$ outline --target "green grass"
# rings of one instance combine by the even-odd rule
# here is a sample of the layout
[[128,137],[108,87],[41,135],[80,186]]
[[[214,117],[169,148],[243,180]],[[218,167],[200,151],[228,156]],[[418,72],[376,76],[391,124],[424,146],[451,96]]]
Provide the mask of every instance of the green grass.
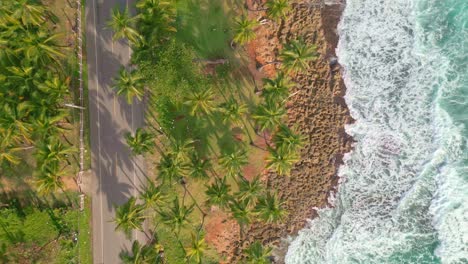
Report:
[[[68,197],[76,205],[78,197],[76,193],[69,193],[67,198],[62,195],[58,197],[50,197],[46,199],[34,195],[34,194],[19,193],[5,202],[8,205],[0,210],[0,246],[3,245],[7,251],[0,253],[0,257],[6,254],[9,258],[10,263],[24,263],[25,259],[29,263],[78,263],[78,258],[80,258],[80,263],[92,263],[91,258],[91,243],[89,231],[90,211],[88,202],[84,212],[80,212],[76,206],[72,207],[68,204]],[[74,242],[74,235],[79,229],[79,235],[78,244]]]

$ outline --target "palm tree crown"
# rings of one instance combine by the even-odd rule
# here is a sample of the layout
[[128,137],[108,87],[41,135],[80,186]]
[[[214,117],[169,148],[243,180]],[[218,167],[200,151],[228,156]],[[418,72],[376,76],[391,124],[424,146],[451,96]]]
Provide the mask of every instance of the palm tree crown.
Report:
[[195,91],[186,99],[185,104],[189,106],[190,108],[190,115],[210,114],[215,107],[214,104],[214,93],[212,89],[208,88],[201,91]]
[[257,122],[261,130],[272,129],[278,125],[281,124],[282,120],[286,113],[285,107],[280,106],[276,106],[278,105],[268,101],[259,105],[256,111],[252,116]]
[[291,72],[303,72],[310,68],[309,62],[316,60],[318,58],[316,48],[316,46],[312,45],[308,45],[301,39],[295,41],[291,41],[281,52],[279,56],[286,71]]
[[146,153],[151,151],[155,145],[154,138],[154,137],[151,133],[147,132],[141,128],[137,128],[133,137],[130,132],[125,135],[126,142],[132,150],[134,154],[138,155]]
[[161,211],[160,214],[163,223],[169,226],[174,230],[178,233],[182,227],[189,223],[189,216],[192,212],[194,208],[194,204],[188,207],[182,204],[180,204],[179,199],[176,197],[173,201],[173,206],[168,209],[169,210]]
[[192,233],[191,236],[192,237],[191,242],[191,246],[188,248],[186,248],[186,254],[188,261],[193,261],[198,264],[202,264],[203,255],[207,247],[205,240],[203,237],[200,238]]
[[111,21],[108,22],[108,26],[111,27],[114,32],[113,39],[116,40],[120,39],[127,38],[131,43],[136,44],[139,40],[141,38],[139,34],[133,27],[135,19],[131,17],[128,8],[124,8],[123,12],[116,8],[112,12],[112,16]]
[[245,151],[243,150],[239,150],[232,152],[223,154],[219,159],[219,163],[227,172],[229,176],[235,176],[239,174],[240,174],[242,167],[248,163],[247,155]]
[[268,247],[263,247],[261,243],[258,241],[256,241],[250,245],[244,252],[247,256],[246,257],[247,263],[252,264],[266,264],[270,263],[269,257],[271,256],[272,248]]
[[262,95],[265,99],[267,101],[278,104],[283,104],[285,99],[289,96],[289,89],[294,85],[290,80],[283,72],[279,72],[274,79],[269,79],[267,78],[263,79],[264,83],[264,88],[262,92]]
[[254,30],[257,25],[258,27],[258,22],[254,20],[249,20],[247,17],[243,16],[241,18],[235,21],[235,27],[234,31],[235,33],[233,41],[237,43],[242,45],[247,43],[254,39],[256,35]]
[[267,192],[265,196],[260,197],[256,206],[255,211],[260,217],[263,220],[267,223],[277,223],[283,221],[287,214],[283,202],[279,200],[277,196]]
[[210,184],[212,185],[207,186],[206,192],[205,192],[208,198],[207,203],[207,204],[212,205],[217,205],[223,208],[227,206],[231,200],[230,189],[230,185],[226,184],[226,177],[221,178],[223,179],[216,178],[214,183]]
[[115,81],[115,87],[117,90],[117,94],[125,96],[126,100],[128,104],[132,104],[134,96],[141,101],[144,93],[144,88],[143,84],[142,79],[139,74],[135,71],[131,72],[126,71],[124,68],[121,68],[118,77]]
[[144,208],[142,205],[138,205],[135,197],[131,197],[128,201],[120,206],[116,206],[116,215],[114,219],[116,225],[115,230],[122,230],[126,235],[130,235],[130,232],[135,229],[138,230],[144,229],[142,225],[145,218],[144,212]]
[[275,149],[269,148],[270,155],[267,159],[267,163],[266,168],[275,170],[279,174],[288,176],[293,166],[299,159],[297,153],[290,151],[284,147],[280,147]]
[[288,4],[288,0],[269,0],[266,4],[268,17],[269,17],[274,20],[279,20],[285,18],[290,9],[290,5]]

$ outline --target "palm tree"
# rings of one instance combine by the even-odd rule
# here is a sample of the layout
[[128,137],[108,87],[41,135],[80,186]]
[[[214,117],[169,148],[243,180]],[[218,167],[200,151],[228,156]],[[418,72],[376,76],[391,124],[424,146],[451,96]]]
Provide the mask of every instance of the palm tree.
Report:
[[113,40],[116,40],[126,38],[132,43],[135,44],[142,38],[137,31],[133,27],[136,18],[132,18],[127,7],[126,7],[122,13],[118,8],[113,9],[111,21],[108,22],[108,26],[114,31]]
[[187,175],[192,178],[197,179],[205,179],[209,178],[207,171],[211,168],[211,164],[209,160],[207,159],[202,159],[195,154],[193,154],[190,160],[190,164],[188,166],[188,171]]
[[250,180],[250,181],[243,177],[242,177],[240,182],[238,183],[239,187],[239,191],[236,193],[236,197],[237,197],[241,200],[246,201],[250,205],[254,204],[259,196],[263,193],[264,189],[264,187],[261,182],[259,176],[257,175],[254,179]]
[[233,199],[229,205],[230,210],[233,218],[236,220],[239,225],[240,229],[240,236],[242,239],[244,228],[245,226],[250,224],[251,222],[252,213],[250,209],[249,208],[247,201],[240,201]]
[[203,237],[200,238],[192,233],[191,236],[191,245],[190,247],[185,249],[186,253],[187,260],[189,261],[193,260],[196,264],[201,264],[202,262],[203,255],[207,247],[205,240]]
[[37,149],[36,156],[40,166],[46,166],[53,163],[58,163],[62,162],[67,161],[69,156],[77,152],[75,148],[71,146],[67,146],[57,139],[50,139],[50,141],[39,144]]
[[253,144],[253,140],[244,121],[243,117],[248,111],[247,105],[242,103],[237,102],[233,97],[230,97],[225,103],[221,104],[218,108],[218,110],[221,114],[223,123],[228,125],[231,121],[235,124],[242,124],[243,127],[249,138],[251,146]]
[[59,189],[63,190],[64,184],[62,178],[64,175],[63,171],[60,171],[58,164],[51,164],[48,166],[44,166],[38,171],[36,176],[37,190],[40,194],[46,195],[55,192]]
[[26,26],[30,25],[39,26],[45,22],[45,18],[46,10],[44,6],[36,4],[32,1],[28,0],[17,0],[16,4],[13,7],[11,17],[14,19],[16,19]]
[[135,197],[131,197],[128,201],[120,206],[116,206],[116,215],[113,221],[116,223],[115,230],[122,230],[128,237],[131,231],[135,229],[140,231],[144,229],[142,225],[145,218],[144,212],[144,208],[142,205],[138,205]]
[[189,97],[188,97],[184,103],[184,104],[189,106],[190,110],[190,113],[192,116],[204,114],[209,114],[215,109],[214,102],[214,93],[212,89],[208,88],[201,91],[193,91]]
[[266,11],[269,18],[276,21],[286,18],[287,14],[290,10],[291,9],[288,0],[268,0],[270,1],[266,2],[267,11]]
[[175,26],[176,14],[176,10],[170,1],[162,0],[139,0],[136,4],[138,11],[138,27],[143,34],[146,41],[152,47],[167,39],[169,35],[177,31]]
[[154,135],[149,132],[146,131],[141,128],[137,128],[133,137],[130,132],[125,135],[125,138],[128,145],[132,150],[133,154],[140,155],[152,151],[153,147],[155,147],[154,136]]
[[254,39],[256,35],[255,31],[255,27],[259,25],[258,21],[253,20],[249,20],[247,17],[243,16],[241,18],[236,20],[235,22],[234,37],[233,41],[237,43],[242,45],[247,43]]
[[226,177],[221,178],[223,179],[217,178],[215,178],[215,182],[208,186],[206,186],[206,189],[205,194],[206,194],[208,198],[206,202],[210,205],[216,205],[222,207],[220,208],[225,208],[229,203],[231,200],[230,190],[230,186],[226,182]]
[[299,158],[296,152],[292,152],[283,147],[274,149],[269,147],[270,156],[267,158],[267,162],[266,169],[272,169],[280,175],[284,175],[288,176],[293,166],[299,159]]
[[163,223],[169,226],[178,234],[180,231],[180,229],[189,223],[189,216],[193,211],[195,205],[187,206],[180,204],[178,197],[173,200],[173,206],[166,210],[159,212]]
[[144,208],[147,210],[152,209],[157,210],[158,207],[160,207],[166,203],[166,195],[164,195],[160,186],[156,186],[153,181],[148,181],[148,182],[143,191],[140,195],[140,199],[143,201]]
[[247,113],[248,109],[246,104],[240,103],[236,101],[233,97],[230,97],[225,103],[221,104],[218,108],[218,110],[221,114],[223,123],[228,124],[231,122],[238,124],[238,123],[242,122],[242,120],[243,116]]
[[283,72],[279,72],[274,79],[269,79],[267,78],[263,79],[264,84],[264,88],[262,91],[262,95],[265,99],[265,100],[275,104],[279,104],[279,105],[283,104],[285,100],[289,95],[289,89],[294,85],[287,76]]
[[308,45],[301,39],[298,40],[292,41],[288,44],[285,47],[281,52],[279,56],[282,62],[282,64],[286,71],[291,72],[303,72],[310,68],[309,62],[316,60],[318,56],[315,45]]
[[136,240],[132,242],[131,252],[125,251],[120,252],[119,256],[122,261],[122,263],[127,264],[153,264],[164,263],[159,253],[156,249],[157,248],[150,245],[143,245],[139,243],[140,242]]
[[[14,106],[10,106],[9,104],[5,104],[3,107],[2,115],[0,115],[0,125],[6,129],[11,130],[12,135],[19,135],[21,140],[16,143],[22,143],[21,141],[25,141],[27,143],[31,143],[32,139],[31,138],[32,126],[29,121],[30,114],[32,109],[32,103],[24,101]],[[16,136],[12,138],[17,138]]]
[[261,243],[258,241],[256,241],[250,245],[244,252],[246,255],[246,259],[247,263],[252,264],[266,264],[271,263],[270,258],[272,250],[272,248],[268,247],[263,247]]
[[144,93],[144,88],[141,76],[135,71],[130,72],[130,73],[123,68],[120,68],[119,75],[117,79],[115,79],[115,83],[114,88],[117,89],[117,95],[124,95],[128,104],[132,104],[134,96],[141,101]]
[[277,223],[283,221],[287,214],[287,212],[284,208],[284,202],[280,201],[276,195],[271,193],[272,192],[267,192],[265,196],[260,197],[256,206],[255,207],[255,213],[257,213],[261,219],[267,223]]
[[255,112],[252,116],[256,121],[262,131],[267,129],[271,130],[278,125],[281,124],[282,120],[286,113],[285,107],[275,105],[274,103],[267,101],[266,103],[260,104]]
[[288,126],[284,125],[280,125],[275,133],[273,137],[273,143],[274,141],[276,147],[279,148],[284,148],[289,151],[295,152],[304,145],[305,139],[306,139],[303,135],[293,132]]
[[191,139],[185,139],[181,140],[175,140],[171,142],[170,149],[169,153],[179,162],[188,162],[190,159],[192,153],[193,155],[194,149],[194,145],[195,141]]
[[240,174],[241,170],[244,165],[248,164],[248,160],[246,152],[243,150],[238,150],[230,153],[226,153],[221,155],[218,161],[221,166],[227,171],[228,175],[232,177],[237,175]]
[[40,65],[46,65],[50,63],[54,63],[59,64],[62,62],[59,60],[65,56],[61,50],[65,49],[57,44],[62,35],[58,34],[51,35],[47,32],[43,31],[36,32],[38,33],[28,32],[23,39],[22,46],[17,49],[17,52],[24,52],[26,58],[32,62],[36,63],[40,63]]
[[166,154],[168,155],[163,155],[160,159],[159,163],[157,165],[158,173],[159,171],[158,178],[160,179],[164,182],[163,183],[167,182],[172,183],[174,179],[175,180],[178,181],[182,176],[186,174],[187,168],[186,163],[176,158],[171,154]]

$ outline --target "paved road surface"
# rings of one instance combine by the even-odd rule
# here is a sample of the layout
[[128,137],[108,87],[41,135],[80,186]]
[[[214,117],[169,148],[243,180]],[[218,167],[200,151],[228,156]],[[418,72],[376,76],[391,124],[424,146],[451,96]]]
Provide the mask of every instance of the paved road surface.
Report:
[[136,194],[137,187],[141,186],[143,177],[144,165],[141,157],[136,158],[131,156],[131,152],[126,145],[123,136],[126,132],[133,131],[144,124],[142,104],[135,102],[131,105],[126,104],[124,99],[117,96],[112,88],[113,80],[122,64],[128,66],[130,50],[125,41],[121,41],[113,43],[111,31],[106,25],[111,15],[111,11],[114,6],[119,5],[123,8],[128,4],[132,5],[132,0],[87,0],[86,5],[86,30],[89,90],[90,131],[91,141],[93,180],[92,178],[92,206],[93,256],[94,264],[112,264],[121,263],[118,256],[122,249],[130,249],[131,245],[130,239],[144,240],[144,234],[134,232],[131,238],[126,238],[122,232],[114,230],[115,226],[112,221],[115,212],[114,205],[119,205],[123,203],[132,195]]

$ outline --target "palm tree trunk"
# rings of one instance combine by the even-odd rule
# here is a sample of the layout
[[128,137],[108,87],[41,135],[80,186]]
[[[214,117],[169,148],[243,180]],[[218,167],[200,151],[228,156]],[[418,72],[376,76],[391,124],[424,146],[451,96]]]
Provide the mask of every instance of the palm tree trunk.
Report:
[[262,72],[262,71],[264,68],[265,67],[272,64],[280,64],[283,62],[279,61],[272,61],[274,62],[269,62],[263,65],[258,68],[257,67],[257,71]]

